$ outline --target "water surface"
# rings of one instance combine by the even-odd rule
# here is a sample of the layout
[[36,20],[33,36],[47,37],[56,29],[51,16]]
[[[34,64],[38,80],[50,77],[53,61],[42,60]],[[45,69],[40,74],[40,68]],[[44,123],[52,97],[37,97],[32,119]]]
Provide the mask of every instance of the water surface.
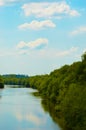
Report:
[[5,89],[1,89],[0,92],[0,130],[61,130],[59,126],[55,123],[49,115],[49,113],[45,113],[42,107],[41,102],[41,98],[37,98],[32,95],[31,96],[31,92],[35,91],[36,90],[25,88],[12,88],[6,87]]

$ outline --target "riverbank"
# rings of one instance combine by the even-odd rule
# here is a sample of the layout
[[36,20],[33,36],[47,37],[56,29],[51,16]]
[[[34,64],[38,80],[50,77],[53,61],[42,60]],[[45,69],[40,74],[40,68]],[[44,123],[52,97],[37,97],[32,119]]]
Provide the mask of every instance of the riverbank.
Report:
[[48,99],[48,102],[52,102],[54,107],[56,117],[58,114],[60,118],[60,119],[64,120],[63,125],[61,126],[65,127],[62,129],[78,130],[85,130],[86,128],[86,91],[86,55],[83,56],[82,61],[76,62],[69,66],[70,65],[66,65],[52,72],[48,75],[35,76],[30,78],[29,79],[29,83],[30,87],[32,87],[36,88],[39,92],[39,94],[37,93],[35,93],[36,96],[41,95],[44,100]]
[[3,78],[4,77],[0,76],[0,89],[3,89],[4,87],[4,83]]

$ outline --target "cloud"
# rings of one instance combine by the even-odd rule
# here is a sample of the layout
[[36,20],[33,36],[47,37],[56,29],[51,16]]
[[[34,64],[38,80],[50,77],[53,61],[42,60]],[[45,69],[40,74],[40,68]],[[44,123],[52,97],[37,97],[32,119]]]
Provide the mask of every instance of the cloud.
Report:
[[20,50],[15,53],[19,55],[24,55],[28,54],[28,51],[23,49],[24,50]]
[[78,47],[73,47],[68,50],[62,51],[57,53],[56,55],[61,57],[70,55],[78,50]]
[[17,46],[18,49],[21,49],[27,47],[31,49],[37,48],[42,46],[46,46],[48,43],[48,39],[44,38],[40,38],[34,41],[28,42],[27,43],[23,41],[20,42]]
[[0,0],[0,6],[3,6],[9,3],[19,2],[21,0]]
[[4,5],[4,1],[2,0],[0,0],[0,6],[3,6]]
[[68,56],[75,53],[76,51],[77,53],[78,47],[71,47],[70,49],[66,50],[62,50],[52,49],[48,49],[48,48],[44,50],[41,50],[38,55],[43,56],[41,57],[52,58],[57,58],[55,57],[59,58],[57,57],[63,57]]
[[79,12],[73,9],[71,9],[71,7],[65,2],[43,2],[37,3],[33,2],[33,3],[24,4],[22,7],[22,8],[24,12],[25,16],[29,16],[32,15],[36,17],[40,17],[47,18],[45,17],[49,18],[55,16],[55,17],[61,15],[77,16],[80,15]]
[[86,33],[86,26],[81,26],[83,27],[80,27],[70,33],[71,36],[78,35],[79,34]]
[[26,47],[27,45],[28,44],[23,41],[21,41],[17,46],[17,48],[21,48],[19,49]]
[[83,53],[86,53],[86,47],[83,51]]
[[19,29],[31,29],[36,30],[43,29],[47,27],[54,28],[56,26],[51,20],[37,21],[35,20],[30,23],[25,23],[18,26]]
[[78,47],[72,47],[67,50],[60,50],[53,48],[47,48],[49,47],[43,49],[37,50],[22,50],[24,51],[20,50],[19,49],[18,54],[21,55],[25,54],[31,57],[35,58],[39,58],[40,60],[40,58],[49,59],[61,58],[71,56],[69,55],[73,55],[78,51]]
[[7,56],[12,56],[16,54],[15,51],[16,50],[11,48],[11,50],[9,49],[0,49],[0,57]]

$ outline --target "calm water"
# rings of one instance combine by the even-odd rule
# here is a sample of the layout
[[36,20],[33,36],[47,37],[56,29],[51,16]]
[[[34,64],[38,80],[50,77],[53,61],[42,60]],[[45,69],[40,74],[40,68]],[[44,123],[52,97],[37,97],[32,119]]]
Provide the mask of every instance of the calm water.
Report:
[[45,113],[42,107],[41,103],[41,99],[39,98],[37,98],[31,95],[31,91],[32,92],[35,90],[24,88],[9,88],[5,87],[7,88],[0,90],[0,130],[61,130],[59,126],[53,122],[52,118],[50,117],[48,113]]

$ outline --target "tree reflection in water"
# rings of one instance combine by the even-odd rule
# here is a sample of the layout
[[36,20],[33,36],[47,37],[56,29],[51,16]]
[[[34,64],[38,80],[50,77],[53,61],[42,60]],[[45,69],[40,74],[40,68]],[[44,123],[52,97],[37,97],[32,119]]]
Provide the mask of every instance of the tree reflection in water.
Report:
[[2,93],[3,89],[0,89],[0,100],[2,97]]
[[41,104],[43,108],[46,113],[50,113],[49,114],[54,122],[57,124],[59,124],[59,125],[62,129],[63,130],[67,130],[64,125],[64,119],[62,119],[60,111],[58,111],[55,109],[55,105],[51,102],[48,100],[42,99]]

